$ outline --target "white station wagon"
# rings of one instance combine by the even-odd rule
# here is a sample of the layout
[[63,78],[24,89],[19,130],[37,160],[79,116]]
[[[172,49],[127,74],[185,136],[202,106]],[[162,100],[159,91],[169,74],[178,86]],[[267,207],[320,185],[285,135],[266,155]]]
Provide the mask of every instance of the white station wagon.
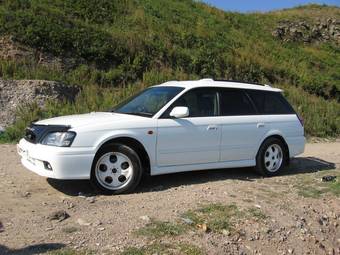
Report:
[[21,139],[17,147],[23,165],[30,170],[42,176],[58,179],[90,179],[92,184],[104,193],[115,194],[132,191],[139,183],[143,173],[154,175],[196,170],[243,167],[252,167],[265,176],[277,175],[289,162],[290,158],[303,152],[305,144],[303,123],[290,105],[282,95],[281,90],[265,85],[258,85],[227,81],[216,81],[209,78],[196,81],[172,81],[148,88],[137,95],[120,104],[110,112],[94,112],[86,114],[58,117],[39,121],[32,124],[27,128],[25,137]]

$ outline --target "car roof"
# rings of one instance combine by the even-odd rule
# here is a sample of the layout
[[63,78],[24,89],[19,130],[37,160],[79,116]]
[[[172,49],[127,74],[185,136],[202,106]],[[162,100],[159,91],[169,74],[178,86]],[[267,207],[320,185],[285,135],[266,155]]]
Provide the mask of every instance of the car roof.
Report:
[[156,86],[156,87],[161,86],[169,86],[182,87],[186,89],[189,89],[199,87],[213,87],[228,88],[249,89],[266,91],[281,92],[282,92],[282,90],[277,88],[274,88],[268,85],[264,85],[248,83],[237,81],[225,81],[209,79],[201,79],[201,80],[179,81],[169,81]]

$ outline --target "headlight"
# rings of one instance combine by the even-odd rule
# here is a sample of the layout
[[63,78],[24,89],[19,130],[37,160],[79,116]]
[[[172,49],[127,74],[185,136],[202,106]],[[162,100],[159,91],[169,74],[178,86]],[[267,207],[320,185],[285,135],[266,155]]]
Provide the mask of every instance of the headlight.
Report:
[[76,135],[76,133],[74,132],[69,132],[71,131],[68,132],[54,132],[47,134],[44,138],[42,142],[42,144],[46,145],[64,147],[70,147]]

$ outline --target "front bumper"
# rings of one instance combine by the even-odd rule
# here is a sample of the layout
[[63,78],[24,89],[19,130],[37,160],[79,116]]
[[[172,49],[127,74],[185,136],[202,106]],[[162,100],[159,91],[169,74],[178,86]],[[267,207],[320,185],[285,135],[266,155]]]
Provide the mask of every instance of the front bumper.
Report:
[[[95,153],[95,149],[92,147],[57,147],[31,143],[22,138],[17,145],[17,149],[18,153],[21,157],[22,164],[29,170],[39,175],[50,178],[59,179],[89,179],[90,177],[91,168]],[[46,169],[46,162],[48,162],[52,168],[52,170]]]

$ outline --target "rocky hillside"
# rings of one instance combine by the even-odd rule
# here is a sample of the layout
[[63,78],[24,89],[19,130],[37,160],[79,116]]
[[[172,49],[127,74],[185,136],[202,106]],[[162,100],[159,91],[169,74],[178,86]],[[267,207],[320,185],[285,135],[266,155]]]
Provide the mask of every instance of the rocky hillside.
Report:
[[61,83],[56,82],[52,81],[34,80],[0,80],[0,125],[0,129],[9,125],[15,122],[15,114],[18,107],[25,107],[27,103],[32,102],[36,102],[39,107],[44,107],[46,101],[49,100],[74,101],[76,96],[79,91],[79,88],[75,86],[67,86]]
[[[176,0],[172,1],[160,0],[104,0],[95,3],[89,0],[72,1],[57,0],[53,1],[45,0],[5,0],[0,3],[0,78],[7,80],[33,79],[59,81],[64,84],[81,86],[83,90],[73,104],[55,103],[48,105],[32,118],[45,117],[61,113],[65,114],[84,111],[105,109],[125,97],[146,86],[171,79],[194,79],[206,77],[234,79],[244,81],[269,83],[285,89],[287,96],[305,120],[308,134],[316,136],[338,136],[340,132],[340,55],[339,32],[340,8],[328,6],[310,5],[285,10],[266,13],[244,14],[225,12],[196,1],[188,0]],[[12,140],[20,136],[23,124],[15,124],[6,137]],[[18,117],[28,119],[24,112]]]

